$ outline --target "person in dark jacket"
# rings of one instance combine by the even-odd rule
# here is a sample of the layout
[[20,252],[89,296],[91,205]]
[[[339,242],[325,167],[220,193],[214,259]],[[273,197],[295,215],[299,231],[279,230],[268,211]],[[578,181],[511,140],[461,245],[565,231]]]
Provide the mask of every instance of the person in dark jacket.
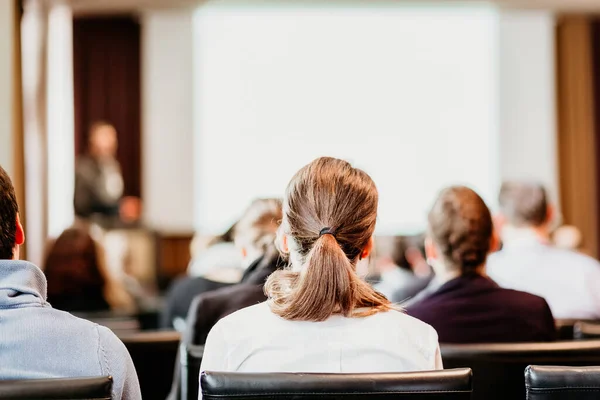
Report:
[[[280,199],[256,199],[248,208],[234,227],[233,238],[236,245],[241,251],[245,270],[240,283],[201,294],[194,299],[190,307],[182,340],[184,344],[204,344],[207,336],[213,326],[222,318],[240,309],[265,301],[266,297],[263,287],[266,280],[274,271],[285,266],[275,245],[275,239],[282,216],[282,203]],[[181,368],[176,364],[172,389],[168,399],[181,399]]]
[[[178,279],[171,284],[167,291],[163,308],[160,315],[160,328],[165,329],[175,329],[181,331],[185,330],[185,321],[191,304],[195,297],[203,293],[229,286],[239,282],[242,277],[242,269],[238,261],[227,256],[231,247],[233,247],[233,237],[234,225],[221,235],[213,237],[198,255],[194,250],[195,246],[191,246],[192,259],[188,268],[188,275]],[[234,255],[239,256],[236,249]]]
[[234,234],[234,241],[237,247],[241,250],[244,261],[248,266],[240,284],[203,294],[195,298],[189,311],[187,321],[187,327],[184,337],[185,343],[196,344],[203,344],[212,326],[221,318],[233,312],[245,307],[265,301],[266,297],[263,290],[264,283],[270,274],[284,265],[275,246],[276,233],[282,218],[281,199],[258,199],[251,204],[235,227]]
[[267,299],[263,287],[266,280],[271,274],[285,265],[274,245],[266,254],[255,261],[248,270],[249,271],[242,283],[206,293],[195,298],[188,314],[186,333],[184,339],[186,343],[195,344],[204,344],[208,335],[213,326],[222,318],[240,309],[263,302]]
[[432,283],[407,306],[407,313],[433,326],[438,332],[440,343],[483,343],[551,341],[555,339],[555,328],[553,316],[547,303],[543,298],[528,293],[502,288],[486,276],[485,267],[488,254],[498,246],[498,240],[494,233],[491,213],[482,199],[471,189],[464,187],[451,187],[441,192],[428,217],[429,228],[426,243],[426,253],[436,275]]

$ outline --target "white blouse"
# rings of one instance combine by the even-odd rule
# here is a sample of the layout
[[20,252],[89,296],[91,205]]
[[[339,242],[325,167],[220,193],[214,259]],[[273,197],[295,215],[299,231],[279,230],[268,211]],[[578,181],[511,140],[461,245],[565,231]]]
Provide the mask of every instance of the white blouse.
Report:
[[220,320],[209,333],[201,366],[201,371],[274,372],[368,373],[417,371],[443,369],[437,333],[430,325],[398,311],[389,311],[362,318],[351,318],[335,315],[322,322],[287,321],[272,313],[268,304],[264,302],[238,311]]

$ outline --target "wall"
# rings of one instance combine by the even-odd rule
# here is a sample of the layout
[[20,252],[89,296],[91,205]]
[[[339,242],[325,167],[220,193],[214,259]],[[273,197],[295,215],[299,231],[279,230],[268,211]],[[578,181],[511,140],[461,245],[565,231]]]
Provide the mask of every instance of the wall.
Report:
[[548,188],[553,200],[558,202],[558,176],[556,134],[555,75],[555,18],[551,13],[543,11],[506,11],[499,14],[499,91],[500,97],[499,124],[500,174],[502,179],[530,179],[543,182]]
[[13,174],[13,118],[13,65],[13,42],[14,38],[13,34],[14,26],[14,1],[10,0],[0,1],[0,164],[9,174]]
[[[142,112],[143,182],[145,205],[144,218],[147,223],[162,230],[177,232],[193,230],[195,180],[193,172],[194,157],[193,134],[193,35],[192,12],[188,10],[176,11],[148,11],[142,17],[142,89],[143,107]],[[555,18],[550,12],[513,10],[499,12],[498,25],[499,50],[497,60],[499,102],[498,119],[499,126],[498,149],[499,174],[501,179],[525,178],[538,180],[546,184],[553,199],[558,202],[556,138],[554,35]]]
[[162,232],[184,232],[193,230],[194,212],[193,95],[193,43],[192,12],[188,10],[174,11],[163,10],[145,12],[141,18],[142,30],[142,181],[144,204],[144,222]]

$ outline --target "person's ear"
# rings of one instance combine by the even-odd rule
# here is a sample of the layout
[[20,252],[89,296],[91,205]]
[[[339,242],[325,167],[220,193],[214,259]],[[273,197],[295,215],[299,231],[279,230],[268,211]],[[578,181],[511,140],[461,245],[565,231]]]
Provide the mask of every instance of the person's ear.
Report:
[[496,230],[492,230],[492,235],[490,241],[490,248],[489,253],[493,253],[499,251],[501,242],[498,232]]
[[16,227],[15,242],[15,246],[19,246],[24,244],[25,240],[25,236],[23,227],[20,221],[20,217],[17,213],[16,222]]
[[280,244],[281,242],[281,251],[285,254],[289,254],[289,250],[288,239],[286,234],[282,234],[281,237]]
[[549,205],[547,206],[546,217],[546,222],[547,224],[551,224],[554,220],[556,215],[556,210],[554,206],[553,205]]
[[430,237],[426,237],[425,242],[425,247],[426,259],[429,260],[434,260],[438,258],[438,253],[435,245],[433,241]]
[[371,237],[368,242],[366,246],[363,249],[360,255],[360,259],[364,259],[368,258],[372,251],[374,247],[374,239],[375,238]]

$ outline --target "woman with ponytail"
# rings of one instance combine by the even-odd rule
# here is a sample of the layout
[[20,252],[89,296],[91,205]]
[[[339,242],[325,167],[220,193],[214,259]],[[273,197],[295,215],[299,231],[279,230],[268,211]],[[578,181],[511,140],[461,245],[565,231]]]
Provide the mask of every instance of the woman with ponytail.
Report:
[[428,325],[405,314],[358,276],[356,272],[357,262],[370,256],[377,215],[378,193],[374,183],[366,173],[339,159],[319,158],[298,171],[289,184],[283,201],[283,218],[277,234],[277,246],[290,263],[287,268],[273,273],[265,283],[266,302],[243,309],[222,319],[214,326],[207,339],[201,370],[253,372],[378,372],[432,370],[442,368],[436,331]]

